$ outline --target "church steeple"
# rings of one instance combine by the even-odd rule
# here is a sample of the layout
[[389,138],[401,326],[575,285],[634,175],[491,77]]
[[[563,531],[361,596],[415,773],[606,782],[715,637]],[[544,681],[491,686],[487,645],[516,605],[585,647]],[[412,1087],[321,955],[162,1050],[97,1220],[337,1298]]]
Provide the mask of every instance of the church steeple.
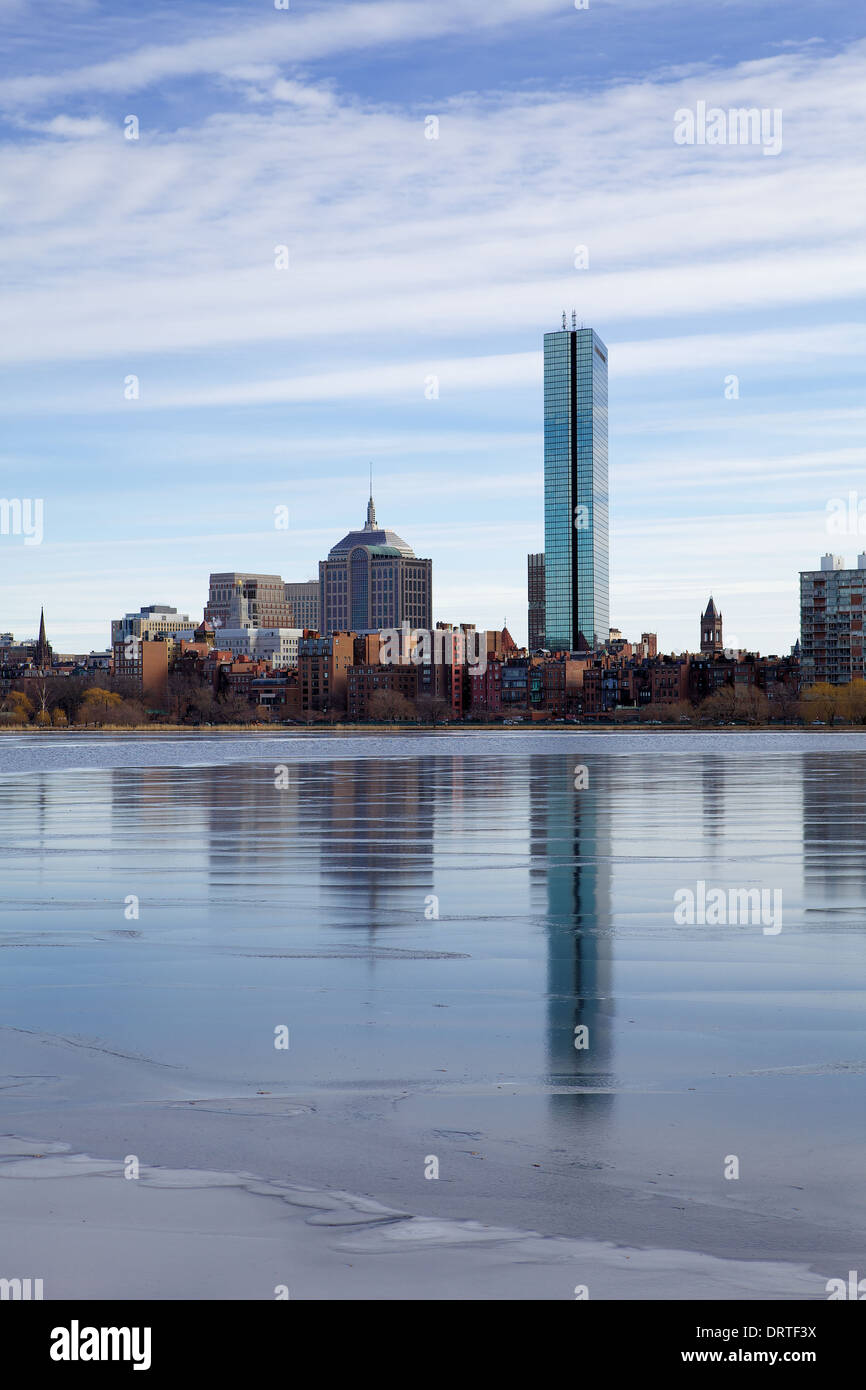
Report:
[[44,617],[44,608],[41,608],[39,632],[34,656],[35,660],[36,667],[46,667],[51,665],[52,657],[52,650],[47,640]]

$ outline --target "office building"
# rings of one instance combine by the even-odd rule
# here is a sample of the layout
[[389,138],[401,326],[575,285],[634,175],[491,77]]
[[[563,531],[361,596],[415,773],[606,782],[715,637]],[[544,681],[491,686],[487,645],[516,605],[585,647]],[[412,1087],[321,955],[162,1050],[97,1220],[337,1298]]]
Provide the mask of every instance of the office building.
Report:
[[320,562],[320,630],[324,635],[350,630],[358,633],[398,629],[405,622],[412,628],[430,629],[432,608],[432,560],[418,558],[410,546],[394,532],[378,527],[372,495],[368,503],[366,521],[362,529],[350,532],[330,551],[328,559]]
[[196,625],[188,615],[179,613],[177,609],[166,605],[157,604],[141,608],[138,613],[128,613],[121,619],[113,620],[111,626],[111,640],[112,646],[131,637],[146,640],[173,635],[178,633],[191,634]]
[[545,575],[544,552],[528,555],[527,583],[528,599],[528,648],[531,653],[545,648]]
[[545,595],[545,647],[552,651],[594,649],[606,641],[609,629],[608,408],[608,356],[606,346],[592,328],[577,327],[572,315],[572,328],[567,330],[564,315],[562,329],[544,335]]
[[236,572],[211,573],[209,580],[209,594],[203,617],[217,628],[294,628],[298,626],[294,619],[291,607],[286,597],[285,584],[280,575]]
[[306,582],[286,582],[284,586],[285,598],[293,614],[292,627],[318,631],[320,619],[319,602],[319,584],[318,579]]

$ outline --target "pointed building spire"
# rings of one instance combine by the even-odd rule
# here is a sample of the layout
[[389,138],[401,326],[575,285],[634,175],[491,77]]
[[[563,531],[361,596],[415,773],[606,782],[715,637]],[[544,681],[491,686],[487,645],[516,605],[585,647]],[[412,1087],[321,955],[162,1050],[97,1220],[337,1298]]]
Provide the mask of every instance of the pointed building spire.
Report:
[[370,464],[370,491],[367,512],[365,530],[373,530],[378,529],[372,492],[372,461]]
[[36,666],[41,668],[50,666],[52,659],[52,651],[47,640],[44,617],[44,608],[41,608],[39,632],[36,647],[35,654],[35,662]]

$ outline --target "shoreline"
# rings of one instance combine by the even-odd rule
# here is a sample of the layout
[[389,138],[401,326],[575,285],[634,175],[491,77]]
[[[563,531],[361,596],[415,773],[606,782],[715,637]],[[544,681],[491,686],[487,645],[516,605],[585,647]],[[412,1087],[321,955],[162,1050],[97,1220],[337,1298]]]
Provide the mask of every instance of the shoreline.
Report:
[[99,1160],[56,1143],[0,1135],[0,1198],[8,1191],[14,1216],[0,1215],[6,1268],[39,1272],[45,1300],[267,1300],[390,1301],[516,1300],[573,1301],[578,1296],[624,1301],[818,1301],[826,1298],[826,1278],[800,1262],[722,1259],[689,1249],[646,1248],[590,1239],[552,1236],[469,1220],[446,1220],[421,1216],[351,1193],[262,1179],[254,1174],[142,1165],[135,1181],[124,1180],[124,1160]]
[[840,733],[866,733],[866,724],[841,724],[816,726],[796,724],[746,725],[664,725],[660,726],[635,723],[574,723],[563,726],[554,722],[536,721],[513,725],[462,723],[443,725],[408,723],[398,724],[266,725],[215,725],[203,726],[175,724],[72,726],[64,728],[0,725],[0,734],[54,736],[181,733],[211,736],[224,733],[243,734],[258,737],[265,735],[336,735],[438,733],[451,735],[468,733],[512,735],[532,732],[566,734],[610,733],[625,734],[732,734],[802,733],[807,734]]

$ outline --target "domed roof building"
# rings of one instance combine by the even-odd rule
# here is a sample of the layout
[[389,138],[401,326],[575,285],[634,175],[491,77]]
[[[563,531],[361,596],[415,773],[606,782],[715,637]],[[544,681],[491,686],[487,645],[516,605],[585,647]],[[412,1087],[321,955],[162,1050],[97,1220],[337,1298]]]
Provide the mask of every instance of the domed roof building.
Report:
[[376,519],[375,508],[372,496],[370,496],[367,508],[366,523],[361,530],[351,531],[330,550],[328,559],[347,554],[358,545],[390,550],[405,557],[414,557],[414,551],[405,541],[394,532],[386,529],[379,528]]
[[325,635],[341,631],[370,632],[400,628],[405,621],[412,628],[430,629],[432,620],[432,560],[418,558],[411,546],[396,533],[378,525],[372,493],[368,501],[365,525],[360,529],[351,531],[330,550],[327,560],[320,561],[320,630]]

